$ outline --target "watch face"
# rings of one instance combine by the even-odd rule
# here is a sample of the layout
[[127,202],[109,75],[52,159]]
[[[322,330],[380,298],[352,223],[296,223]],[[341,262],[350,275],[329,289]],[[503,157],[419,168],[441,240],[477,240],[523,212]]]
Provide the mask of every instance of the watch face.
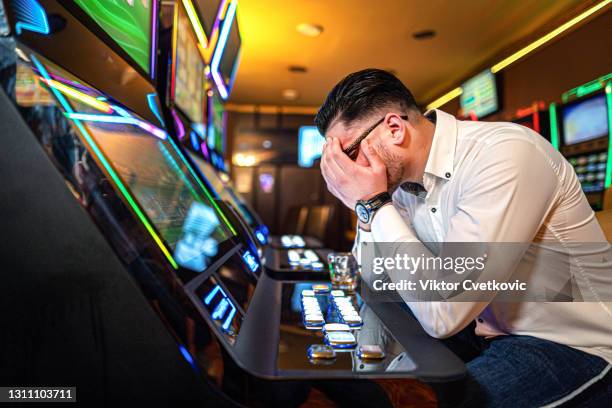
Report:
[[362,223],[367,224],[369,221],[369,212],[365,206],[361,203],[357,203],[355,210],[357,216]]

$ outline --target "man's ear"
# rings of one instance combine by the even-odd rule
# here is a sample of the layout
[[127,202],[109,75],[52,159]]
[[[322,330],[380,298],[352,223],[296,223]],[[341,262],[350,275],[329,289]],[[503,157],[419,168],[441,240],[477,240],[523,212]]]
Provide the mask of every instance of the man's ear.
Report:
[[388,113],[385,118],[384,123],[386,128],[385,131],[391,136],[393,144],[398,146],[403,144],[408,135],[409,130],[407,126],[405,121],[398,115],[394,113]]

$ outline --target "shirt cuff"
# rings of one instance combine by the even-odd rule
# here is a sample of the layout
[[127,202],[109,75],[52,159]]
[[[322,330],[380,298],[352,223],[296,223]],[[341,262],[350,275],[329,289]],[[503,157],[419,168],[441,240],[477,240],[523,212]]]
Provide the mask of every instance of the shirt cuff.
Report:
[[402,217],[396,208],[392,205],[385,205],[375,213],[371,225],[371,231],[370,235],[373,241],[378,242],[417,242],[419,241],[415,233]]

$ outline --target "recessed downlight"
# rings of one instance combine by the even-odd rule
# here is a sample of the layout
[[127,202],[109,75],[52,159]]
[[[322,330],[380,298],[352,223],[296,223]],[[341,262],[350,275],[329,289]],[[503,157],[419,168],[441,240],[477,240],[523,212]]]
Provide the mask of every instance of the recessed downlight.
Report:
[[288,68],[289,72],[296,73],[305,73],[308,71],[307,67],[299,65],[290,65]]
[[412,37],[417,40],[423,40],[430,39],[434,37],[435,37],[436,33],[434,30],[430,29],[427,29],[423,30],[417,31],[412,34]]
[[292,101],[296,100],[299,96],[299,94],[297,90],[293,89],[284,89],[282,92],[282,96],[285,100]]
[[320,24],[306,23],[301,23],[296,26],[296,30],[303,35],[309,37],[313,37],[311,38],[317,37],[322,34],[323,30],[324,30],[323,26],[319,25]]

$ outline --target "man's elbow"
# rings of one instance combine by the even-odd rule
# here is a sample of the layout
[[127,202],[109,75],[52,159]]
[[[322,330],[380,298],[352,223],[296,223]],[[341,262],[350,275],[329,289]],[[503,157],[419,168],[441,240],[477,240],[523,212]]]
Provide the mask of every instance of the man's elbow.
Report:
[[445,339],[451,337],[461,331],[465,327],[458,324],[450,324],[447,322],[439,321],[435,322],[431,321],[429,322],[420,322],[422,327],[428,335],[434,338],[439,339]]

